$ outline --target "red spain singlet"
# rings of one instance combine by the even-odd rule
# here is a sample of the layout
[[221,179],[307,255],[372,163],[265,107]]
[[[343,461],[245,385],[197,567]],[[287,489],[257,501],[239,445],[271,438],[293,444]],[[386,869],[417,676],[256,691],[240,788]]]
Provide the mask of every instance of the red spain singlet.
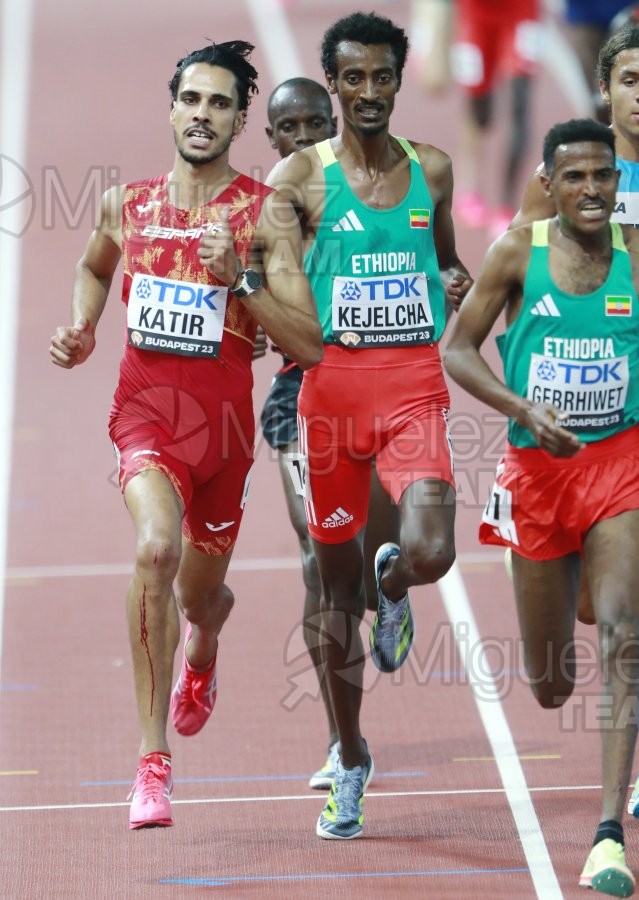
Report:
[[221,221],[221,208],[228,206],[237,255],[245,267],[262,205],[271,189],[240,173],[213,202],[186,211],[172,206],[167,175],[126,185],[122,214],[123,287],[121,297],[127,308],[127,336],[109,422],[109,432],[119,458],[121,490],[142,469],[157,468],[170,479],[185,508],[183,533],[198,549],[212,554],[229,552],[235,540],[245,500],[247,478],[252,463],[254,434],[251,362],[256,323],[241,302],[199,262],[199,239]]

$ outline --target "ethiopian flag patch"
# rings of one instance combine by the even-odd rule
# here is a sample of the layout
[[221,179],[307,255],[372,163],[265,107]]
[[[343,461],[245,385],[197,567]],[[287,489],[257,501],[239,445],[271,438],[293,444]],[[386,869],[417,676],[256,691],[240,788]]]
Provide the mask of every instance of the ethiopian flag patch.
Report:
[[430,216],[430,210],[426,209],[409,209],[410,223],[410,228],[429,228]]
[[632,301],[630,296],[605,296],[605,312],[606,316],[630,316],[632,309]]

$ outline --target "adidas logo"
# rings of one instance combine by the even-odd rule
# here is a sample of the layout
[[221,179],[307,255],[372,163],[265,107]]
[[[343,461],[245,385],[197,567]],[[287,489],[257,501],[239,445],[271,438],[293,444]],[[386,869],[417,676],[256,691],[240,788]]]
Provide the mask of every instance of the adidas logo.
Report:
[[345,216],[341,217],[338,221],[332,228],[332,230],[337,232],[344,231],[365,231],[364,226],[362,225],[355,212],[352,209],[347,212]]
[[351,522],[354,518],[352,514],[348,514],[343,508],[339,507],[336,511],[326,518],[322,523],[322,528],[332,528],[341,527]]
[[550,294],[545,294],[540,301],[539,301],[531,308],[531,314],[534,315],[558,317],[562,316]]

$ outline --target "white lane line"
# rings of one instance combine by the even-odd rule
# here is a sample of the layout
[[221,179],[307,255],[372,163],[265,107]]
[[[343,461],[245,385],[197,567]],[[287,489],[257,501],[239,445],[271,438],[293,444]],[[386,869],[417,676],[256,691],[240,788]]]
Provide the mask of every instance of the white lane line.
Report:
[[583,117],[590,117],[592,113],[592,98],[584,75],[574,50],[555,20],[549,17],[545,21],[543,62],[545,67],[552,76],[557,86],[574,109],[575,116]]
[[[51,578],[88,577],[106,577],[131,576],[133,569],[133,563],[92,563],[88,564],[38,565],[6,568],[6,581],[11,582],[28,581]],[[301,569],[301,560],[297,557],[271,557],[267,558],[239,558],[231,560],[230,571],[275,571]],[[503,563],[503,551],[487,551],[483,553],[462,553],[457,556],[459,566]]]
[[[545,843],[541,827],[535,811],[510,729],[500,701],[498,687],[488,673],[484,673],[480,694],[473,692],[476,706],[489,741],[528,865],[535,890],[540,900],[562,900],[563,896]],[[459,569],[456,563],[442,580],[438,582],[446,610],[456,635],[463,634],[465,639],[457,641],[458,652],[465,668],[468,673],[470,649],[480,646],[481,638]]]
[[24,192],[24,181],[20,168],[26,159],[27,131],[27,118],[29,107],[30,65],[30,39],[32,27],[32,0],[3,0],[0,23],[0,149],[2,153],[1,191],[2,225],[0,232],[0,552],[0,657],[1,662],[4,609],[4,577],[6,570],[11,466],[11,451],[15,399],[16,353],[20,299],[21,243],[20,235],[24,226],[24,206],[19,201],[7,206]]
[[271,80],[274,86],[287,79],[304,75],[305,67],[300,55],[280,0],[247,0],[247,6],[255,29],[258,34],[260,50],[265,54]]
[[[421,797],[460,797],[462,801],[470,795],[501,795],[507,793],[503,788],[465,788],[456,790],[436,790],[389,792],[383,792],[375,789],[366,793],[367,804],[378,799]],[[221,804],[240,803],[310,801],[317,802],[318,797],[307,793],[302,795],[246,796],[175,799],[170,800],[172,805]],[[130,807],[130,801],[79,803],[69,804],[52,804],[9,806],[0,807],[0,813],[21,812],[33,812],[57,810],[97,809]],[[533,788],[529,788],[530,792],[555,792],[590,791],[601,790],[601,785],[591,785],[561,786],[552,785]]]

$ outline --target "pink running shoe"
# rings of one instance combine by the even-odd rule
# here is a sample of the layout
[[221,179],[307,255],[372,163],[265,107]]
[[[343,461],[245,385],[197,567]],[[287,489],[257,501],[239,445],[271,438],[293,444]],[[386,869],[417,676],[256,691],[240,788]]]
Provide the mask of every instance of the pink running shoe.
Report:
[[154,752],[140,758],[136,778],[131,791],[127,799],[131,801],[129,829],[135,829],[150,827],[164,827],[173,825],[170,802],[172,793],[171,757],[165,753]]
[[181,735],[190,736],[199,732],[203,727],[212,713],[217,698],[216,656],[209,667],[203,672],[192,669],[186,658],[186,646],[191,636],[191,626],[187,625],[185,636],[185,649],[180,674],[171,696],[170,708],[172,720],[175,728]]

